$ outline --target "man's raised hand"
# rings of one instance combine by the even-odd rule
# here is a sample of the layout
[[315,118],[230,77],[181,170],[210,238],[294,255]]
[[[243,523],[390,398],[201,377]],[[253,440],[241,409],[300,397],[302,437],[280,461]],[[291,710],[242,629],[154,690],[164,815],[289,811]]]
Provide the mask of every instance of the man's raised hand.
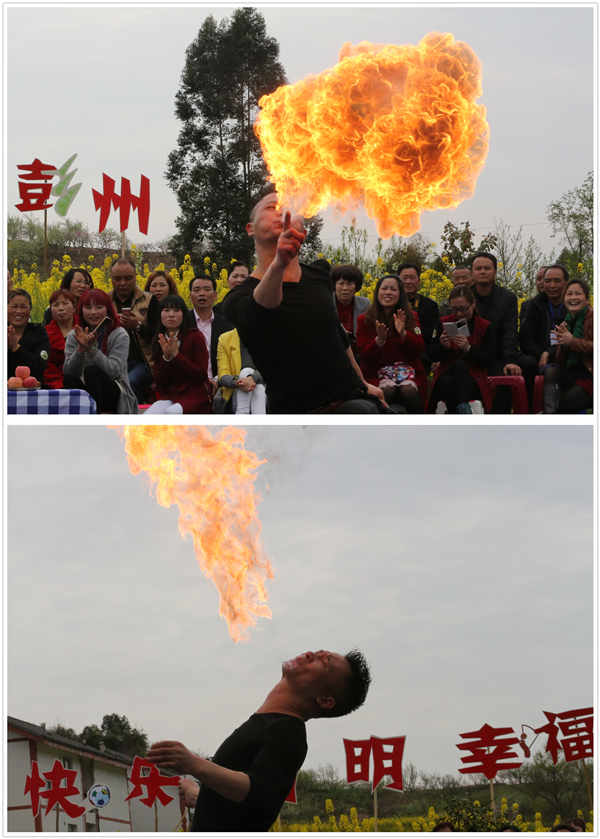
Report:
[[290,211],[286,211],[284,215],[283,225],[283,229],[278,239],[277,245],[276,258],[285,269],[298,255],[301,246],[306,236],[301,215],[295,215],[292,220]]
[[163,768],[170,769],[178,773],[196,775],[200,758],[187,749],[184,744],[178,741],[161,741],[152,744],[146,756],[148,760]]

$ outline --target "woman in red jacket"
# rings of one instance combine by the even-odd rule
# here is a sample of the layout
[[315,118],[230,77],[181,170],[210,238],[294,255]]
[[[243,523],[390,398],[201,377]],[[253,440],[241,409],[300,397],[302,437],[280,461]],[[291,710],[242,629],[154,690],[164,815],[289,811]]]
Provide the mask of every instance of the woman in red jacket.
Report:
[[[429,402],[429,410],[436,413],[479,414],[491,411],[491,392],[488,380],[488,369],[494,361],[495,339],[492,323],[477,314],[474,295],[468,287],[461,285],[454,288],[450,294],[449,305],[452,313],[441,318],[436,337],[429,350],[430,359],[438,364],[434,377],[434,383]],[[452,325],[453,329],[444,328],[445,323]]]
[[183,299],[176,295],[168,295],[161,301],[159,310],[160,324],[154,340],[153,351],[154,364],[153,372],[158,400],[147,409],[146,413],[210,413],[210,389],[207,372],[208,366],[208,353],[203,335],[198,330],[190,328],[187,315],[187,308]]
[[45,327],[48,336],[50,347],[48,362],[44,372],[44,383],[48,389],[58,389],[63,388],[63,369],[65,353],[65,345],[66,337],[78,322],[76,311],[77,299],[75,295],[64,287],[52,292],[49,302],[50,320]]
[[357,342],[362,370],[366,381],[381,388],[388,404],[401,407],[408,413],[418,413],[423,411],[426,395],[426,374],[421,358],[425,350],[425,344],[421,334],[417,315],[411,308],[401,281],[396,275],[386,275],[379,280],[375,289],[373,302],[365,314],[359,316],[357,326]]

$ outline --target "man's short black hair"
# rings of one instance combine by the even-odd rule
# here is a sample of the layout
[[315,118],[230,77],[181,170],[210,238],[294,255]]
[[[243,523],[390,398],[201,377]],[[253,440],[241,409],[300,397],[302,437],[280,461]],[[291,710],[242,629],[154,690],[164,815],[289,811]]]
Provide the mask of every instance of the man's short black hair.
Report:
[[396,272],[397,275],[400,276],[401,272],[406,269],[414,269],[416,272],[418,277],[420,277],[421,271],[420,267],[415,263],[411,263],[407,262],[399,265]]
[[350,666],[350,676],[346,679],[340,694],[335,697],[335,706],[330,709],[324,709],[315,716],[326,717],[338,717],[346,715],[360,707],[365,701],[371,681],[370,671],[364,655],[356,648],[344,655]]
[[194,282],[198,280],[203,280],[210,281],[213,287],[213,290],[216,291],[216,279],[212,276],[204,276],[200,275],[195,277],[190,280],[189,285],[189,291],[191,292]]
[[343,279],[347,280],[353,283],[355,287],[355,293],[359,291],[363,284],[364,278],[362,271],[356,266],[352,264],[339,264],[331,267],[330,275],[331,281],[334,287],[338,280]]
[[569,274],[567,268],[562,264],[558,263],[554,263],[545,267],[544,274],[544,280],[546,274],[548,270],[552,268],[559,269],[562,271],[565,282],[568,283],[569,281]]
[[276,189],[271,183],[259,192],[255,199],[249,215],[249,221],[253,223],[255,218],[256,212],[256,208],[261,201],[269,195],[275,193],[276,195]]
[[480,257],[481,258],[486,258],[492,262],[496,271],[497,269],[497,261],[496,257],[492,254],[488,252],[477,252],[470,258],[470,265],[471,269],[476,258]]

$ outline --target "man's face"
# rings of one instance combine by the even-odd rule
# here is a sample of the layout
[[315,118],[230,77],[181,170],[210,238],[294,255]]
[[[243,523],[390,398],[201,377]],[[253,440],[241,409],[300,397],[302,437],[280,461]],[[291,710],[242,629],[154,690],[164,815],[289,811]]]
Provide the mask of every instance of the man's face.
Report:
[[190,290],[190,295],[193,306],[195,310],[212,309],[216,300],[217,293],[213,288],[212,282],[207,279],[197,278],[194,281]]
[[451,279],[455,287],[460,286],[464,286],[471,287],[473,284],[473,278],[470,269],[466,268],[457,268],[452,272]]
[[341,304],[346,305],[353,301],[355,293],[355,283],[351,280],[346,279],[342,277],[336,281],[335,288],[335,294],[337,299]]
[[472,273],[475,286],[478,293],[484,296],[490,293],[494,284],[496,275],[496,270],[492,261],[486,257],[477,257],[472,264]]
[[544,290],[544,275],[546,270],[545,267],[541,267],[536,274],[535,282],[538,293],[542,293]]
[[283,663],[282,670],[283,676],[303,698],[317,700],[331,700],[332,696],[341,690],[345,681],[351,674],[349,662],[345,657],[339,654],[324,650],[320,650],[316,652],[306,652],[294,658]]
[[228,279],[228,283],[230,290],[237,286],[241,284],[248,276],[248,267],[239,265],[234,268],[229,275]]
[[555,304],[560,303],[563,297],[566,284],[566,281],[562,270],[558,268],[550,268],[545,272],[544,281],[544,290],[550,302]]
[[119,301],[125,301],[131,296],[134,290],[136,282],[136,276],[134,268],[128,264],[124,263],[114,265],[111,270],[111,277],[113,289],[116,297]]
[[403,284],[406,294],[410,296],[416,294],[419,286],[419,277],[417,271],[413,268],[404,268],[400,274],[400,278]]
[[253,220],[246,225],[246,231],[258,242],[266,242],[277,240],[283,229],[283,221],[281,208],[278,207],[279,196],[275,193],[271,193],[263,198],[255,207]]

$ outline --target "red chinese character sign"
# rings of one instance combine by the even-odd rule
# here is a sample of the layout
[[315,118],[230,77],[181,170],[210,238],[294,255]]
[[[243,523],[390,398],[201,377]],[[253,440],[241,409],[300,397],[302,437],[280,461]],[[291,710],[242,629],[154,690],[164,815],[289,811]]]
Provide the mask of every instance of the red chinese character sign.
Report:
[[[74,154],[58,168],[51,164],[44,163],[36,157],[31,164],[18,165],[17,169],[22,170],[18,180],[19,194],[22,201],[14,206],[23,213],[38,210],[46,210],[54,206],[57,214],[64,217],[81,187],[81,183],[69,185],[78,170],[70,168],[78,154]],[[51,195],[58,196],[58,201],[54,204],[49,202]],[[56,178],[58,182],[53,188],[52,181]]]
[[[42,780],[37,761],[32,761],[31,774],[26,777],[24,793],[30,795],[34,818],[39,813],[40,798],[45,799],[47,803],[45,812],[45,816],[56,806],[60,806],[70,818],[77,818],[85,812],[85,808],[68,800],[75,795],[80,796],[80,792],[75,785],[76,771],[67,769],[56,759],[51,770],[42,774],[46,781]],[[46,788],[48,783],[50,788]]]
[[17,168],[24,171],[19,177],[19,194],[22,201],[14,206],[22,212],[48,209],[54,205],[48,202],[52,189],[52,182],[56,169],[53,165],[45,164],[36,157],[31,164],[18,165]]
[[372,789],[376,789],[380,782],[387,776],[392,776],[392,782],[383,785],[387,789],[403,790],[402,767],[402,759],[406,736],[382,738],[372,736],[367,740],[343,740],[346,758],[346,764],[347,782],[352,783],[359,781],[368,781],[370,776],[370,759],[373,758],[373,766]]
[[146,176],[141,175],[139,196],[135,196],[131,191],[131,185],[129,179],[121,177],[120,194],[115,191],[116,181],[103,172],[103,179],[102,192],[92,189],[95,209],[100,210],[99,233],[105,229],[111,210],[119,210],[120,218],[120,231],[124,232],[128,228],[131,209],[137,210],[139,229],[140,233],[147,234],[150,208],[150,181]]
[[523,762],[511,747],[519,743],[519,738],[514,735],[514,729],[509,727],[495,728],[486,723],[478,730],[460,734],[460,737],[468,740],[471,742],[457,744],[457,748],[461,750],[470,751],[472,755],[461,758],[461,763],[473,765],[459,769],[460,774],[483,773],[488,780],[493,780],[499,770],[500,771],[519,767]]
[[[534,730],[536,734],[548,734],[545,751],[551,754],[554,765],[558,760],[558,751],[563,750],[565,762],[569,762],[593,757],[593,707],[589,707],[556,713],[544,711],[548,723]],[[559,733],[563,735],[563,739],[559,741]]]
[[[125,801],[139,797],[141,802],[151,808],[157,799],[164,806],[174,799],[162,789],[166,786],[179,786],[180,776],[170,776],[162,775],[157,767],[151,762],[136,755],[134,760],[129,778],[133,788],[130,794],[126,797]],[[142,797],[146,788],[146,795]]]

